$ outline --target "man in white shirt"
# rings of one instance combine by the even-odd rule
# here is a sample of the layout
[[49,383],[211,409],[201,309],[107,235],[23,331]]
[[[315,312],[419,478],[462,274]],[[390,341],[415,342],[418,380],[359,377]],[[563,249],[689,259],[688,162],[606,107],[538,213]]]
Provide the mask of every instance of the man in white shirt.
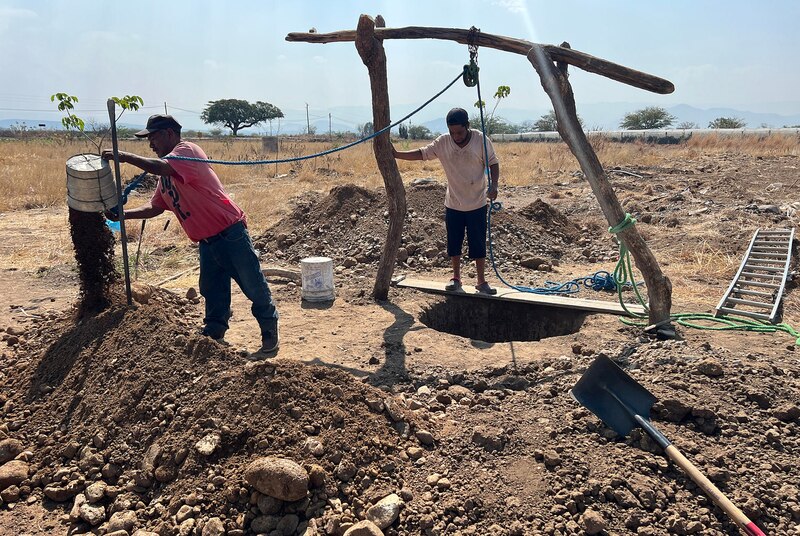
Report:
[[[486,137],[486,152],[484,152],[484,137],[481,131],[469,128],[468,112],[461,108],[454,108],[445,116],[449,133],[440,136],[427,146],[411,151],[397,151],[393,146],[393,154],[396,159],[411,160],[424,160],[439,159],[447,176],[447,188],[445,198],[447,238],[447,250],[451,260],[453,276],[445,289],[449,291],[461,290],[460,265],[464,235],[466,230],[469,258],[475,260],[477,275],[477,291],[488,294],[496,294],[496,290],[489,285],[485,277],[487,199],[496,200],[499,177],[499,164],[490,139]],[[492,181],[487,190],[486,167],[487,156]]]

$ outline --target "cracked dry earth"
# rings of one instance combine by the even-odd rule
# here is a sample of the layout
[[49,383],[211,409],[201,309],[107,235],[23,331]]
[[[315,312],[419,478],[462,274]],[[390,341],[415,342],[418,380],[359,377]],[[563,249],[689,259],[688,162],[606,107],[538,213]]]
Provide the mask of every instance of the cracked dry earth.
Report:
[[[768,535],[800,534],[800,355],[791,336],[678,328],[678,340],[656,340],[608,315],[586,315],[572,332],[535,341],[489,342],[435,330],[421,321],[432,308],[473,309],[474,298],[430,295],[406,289],[392,289],[387,303],[369,298],[387,219],[382,193],[347,184],[326,193],[297,197],[286,217],[254,240],[268,262],[295,268],[300,258],[324,253],[334,259],[337,298],[333,303],[309,304],[300,300],[300,288],[290,280],[270,279],[281,316],[282,347],[276,359],[251,362],[246,351],[257,343],[246,299],[237,294],[228,347],[195,335],[203,306],[183,288],[136,287],[137,305],[115,304],[99,314],[76,321],[77,274],[68,266],[46,266],[32,273],[7,267],[0,271],[0,352],[0,535],[86,534],[127,535],[435,535],[735,535],[739,529],[638,429],[622,439],[569,396],[569,390],[599,353],[610,357],[657,397],[651,419],[674,444]],[[635,168],[611,174],[614,187],[674,283],[676,311],[711,311],[729,282],[755,228],[793,227],[796,220],[792,186],[800,161],[795,157],[752,157],[732,154],[680,162],[669,168]],[[587,184],[579,175],[555,178],[551,186],[507,188],[493,230],[500,268],[506,278],[528,286],[612,269],[617,255]],[[409,213],[396,273],[446,280],[440,185],[424,180],[408,186]],[[62,208],[2,215],[3,248],[39,247],[35,223],[66,211]],[[728,262],[687,268],[709,244]],[[784,302],[784,320],[799,322],[793,279]],[[614,301],[615,294],[582,290],[579,297]]]

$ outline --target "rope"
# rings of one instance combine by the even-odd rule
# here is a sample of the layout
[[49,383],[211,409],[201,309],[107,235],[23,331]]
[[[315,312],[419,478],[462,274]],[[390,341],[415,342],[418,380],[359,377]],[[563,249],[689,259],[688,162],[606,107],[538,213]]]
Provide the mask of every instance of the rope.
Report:
[[[708,313],[679,313],[670,315],[670,320],[684,327],[702,330],[719,331],[741,331],[761,333],[775,333],[779,331],[785,332],[795,338],[795,345],[800,346],[800,333],[787,323],[774,324],[754,319],[734,317],[729,315],[718,316]],[[614,280],[617,285],[621,305],[630,316],[640,319],[645,319],[645,315],[632,314],[627,308],[622,300],[620,285],[627,283],[628,276],[633,283],[633,274],[629,251],[621,239],[619,241],[620,259],[614,273]],[[626,214],[622,222],[615,226],[609,228],[609,232],[616,234],[633,225],[637,222],[630,214]],[[640,327],[645,327],[646,323],[624,318],[619,318],[624,324]],[[638,290],[638,285],[633,284],[634,291],[640,304],[647,308]],[[697,321],[705,322],[718,325],[709,325],[697,323]]]
[[[638,286],[634,280],[632,263],[629,251],[623,240],[618,237],[619,249],[619,260],[614,270],[613,277],[617,287],[619,302],[621,306],[630,316],[638,318],[645,318],[649,308],[639,292]],[[630,285],[634,290],[636,297],[638,303],[644,307],[645,313],[644,315],[630,311],[626,305],[622,297],[622,290],[625,285]],[[622,221],[615,226],[609,227],[609,232],[613,234],[618,234],[629,227],[634,225],[637,221],[627,212]]]
[[260,165],[286,163],[305,160],[330,154],[347,149],[354,146],[367,141],[380,135],[403,122],[421,110],[445,92],[460,79],[464,78],[467,67],[466,65],[463,71],[440,91],[419,107],[397,121],[368,136],[339,147],[309,155],[284,159],[247,161],[231,161],[178,156],[173,155],[164,157],[165,160],[177,160],[203,162],[210,164],[231,165]]

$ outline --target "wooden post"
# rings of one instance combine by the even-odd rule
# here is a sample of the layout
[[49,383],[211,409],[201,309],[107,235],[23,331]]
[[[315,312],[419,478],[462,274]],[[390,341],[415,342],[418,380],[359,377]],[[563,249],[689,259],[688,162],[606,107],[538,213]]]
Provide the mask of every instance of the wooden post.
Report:
[[[577,116],[573,92],[568,80],[566,64],[559,63],[558,68],[541,45],[533,45],[527,56],[529,60],[539,75],[542,86],[552,101],[557,121],[558,131],[578,161],[610,226],[616,226],[624,220],[625,213],[621,206],[597,156],[583,131]],[[632,225],[618,233],[618,237],[629,249],[643,275],[647,286],[649,301],[649,318],[651,325],[669,320],[671,305],[671,282],[661,271],[655,258],[636,228]],[[569,44],[565,43],[560,46],[567,49]]]
[[[387,299],[395,262],[401,241],[403,224],[406,213],[406,196],[402,179],[392,152],[389,131],[374,138],[373,148],[377,163],[385,184],[389,216],[389,223],[387,237],[378,267],[372,297],[378,301]],[[375,26],[384,27],[385,23],[379,14],[375,20],[366,15],[360,15],[355,38],[355,46],[363,62],[368,69],[371,86],[374,130],[378,131],[390,124],[387,72],[385,52],[381,40],[375,38]]]

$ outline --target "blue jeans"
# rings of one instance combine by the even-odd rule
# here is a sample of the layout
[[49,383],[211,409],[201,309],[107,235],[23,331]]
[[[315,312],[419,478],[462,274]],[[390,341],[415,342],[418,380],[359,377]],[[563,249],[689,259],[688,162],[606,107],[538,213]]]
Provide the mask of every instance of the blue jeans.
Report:
[[242,222],[238,222],[213,237],[199,242],[200,266],[200,293],[205,299],[204,333],[214,338],[222,338],[229,327],[231,296],[231,279],[235,280],[242,291],[252,303],[251,312],[260,325],[262,335],[277,330],[278,314],[267,283],[262,273],[260,263],[247,230]]

